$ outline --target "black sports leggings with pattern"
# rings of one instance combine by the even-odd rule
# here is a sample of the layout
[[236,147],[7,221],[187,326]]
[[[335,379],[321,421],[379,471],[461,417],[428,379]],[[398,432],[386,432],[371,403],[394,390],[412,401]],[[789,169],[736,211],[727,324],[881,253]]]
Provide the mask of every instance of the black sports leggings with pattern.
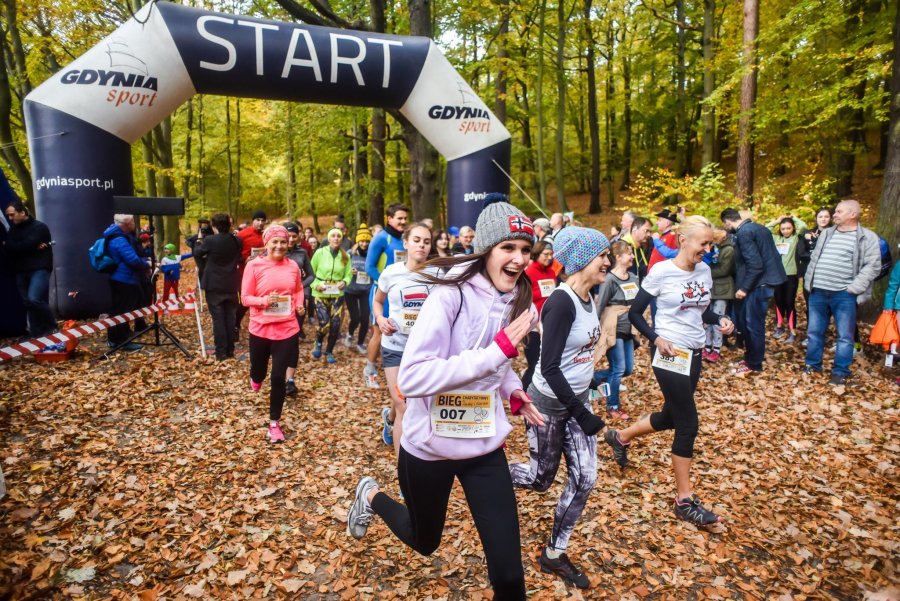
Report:
[[[510,464],[510,472],[514,486],[541,492],[548,490],[554,481],[563,456],[565,457],[568,478],[556,508],[549,546],[558,551],[565,551],[572,533],[584,509],[597,477],[597,436],[587,436],[575,420],[568,415],[544,415],[544,427],[526,423],[526,432],[529,446],[530,464]],[[528,391],[532,397],[535,390],[533,385]]]
[[439,546],[444,528],[450,494],[455,479],[459,479],[483,547],[495,600],[524,600],[526,594],[516,502],[505,454],[502,448],[482,456],[461,460],[426,461],[411,455],[401,446],[398,462],[398,478],[405,505],[397,502],[383,492],[378,492],[371,501],[372,509],[401,541],[422,555],[431,555]]

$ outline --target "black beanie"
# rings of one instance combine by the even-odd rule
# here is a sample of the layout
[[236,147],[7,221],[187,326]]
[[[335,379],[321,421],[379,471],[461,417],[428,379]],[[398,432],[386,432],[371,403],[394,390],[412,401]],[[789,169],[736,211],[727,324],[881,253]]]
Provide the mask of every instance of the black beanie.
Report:
[[253,213],[252,218],[253,220],[258,219],[268,220],[267,219],[267,217],[264,211],[260,210],[258,210]]

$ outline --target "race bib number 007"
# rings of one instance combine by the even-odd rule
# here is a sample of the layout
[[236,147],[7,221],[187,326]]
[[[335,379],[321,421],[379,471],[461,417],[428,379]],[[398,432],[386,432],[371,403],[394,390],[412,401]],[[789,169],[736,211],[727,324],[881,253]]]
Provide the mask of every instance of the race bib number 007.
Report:
[[657,351],[651,364],[654,367],[683,375],[689,376],[691,367],[692,351],[690,350],[677,347],[673,347],[675,352],[675,356],[664,356],[661,352]]
[[431,409],[431,419],[432,429],[435,435],[450,438],[482,438],[494,436],[496,432],[496,427],[494,411],[494,392],[464,391],[449,391],[435,396]]

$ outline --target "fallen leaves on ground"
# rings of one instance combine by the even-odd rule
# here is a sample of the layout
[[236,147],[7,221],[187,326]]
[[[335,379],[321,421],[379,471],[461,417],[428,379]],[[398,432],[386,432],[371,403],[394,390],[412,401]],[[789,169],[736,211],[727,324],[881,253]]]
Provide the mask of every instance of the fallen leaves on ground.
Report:
[[[0,598],[105,598],[150,601],[181,598],[430,599],[491,599],[481,546],[458,486],[454,490],[442,545],[432,557],[420,557],[402,545],[377,518],[362,543],[346,536],[344,519],[359,477],[373,474],[389,494],[397,491],[392,451],[380,441],[380,410],[387,400],[386,392],[362,387],[362,357],[338,344],[337,366],[310,359],[311,343],[302,343],[297,396],[287,400],[283,423],[288,442],[274,447],[266,444],[267,384],[260,393],[249,392],[247,359],[223,362],[186,358],[169,346],[99,361],[103,338],[87,340],[75,360],[62,364],[37,364],[31,359],[0,366],[0,457],[10,493],[0,503]],[[533,598],[692,599],[804,599],[897,598],[897,540],[898,390],[880,369],[878,355],[856,358],[854,380],[843,391],[827,387],[827,376],[801,377],[802,349],[771,341],[767,372],[748,378],[729,378],[727,363],[705,366],[697,397],[701,418],[694,471],[697,495],[727,519],[727,534],[707,534],[672,517],[674,483],[669,463],[670,432],[647,437],[631,447],[632,466],[622,473],[601,444],[599,478],[568,552],[591,577],[595,589],[584,594],[539,571],[536,558],[548,536],[565,471],[546,494],[517,490],[528,589]],[[633,417],[658,409],[662,401],[642,347],[622,405]],[[165,317],[166,322],[192,349],[198,346],[193,314]],[[527,452],[521,420],[516,419],[507,450],[510,461],[525,461]]]

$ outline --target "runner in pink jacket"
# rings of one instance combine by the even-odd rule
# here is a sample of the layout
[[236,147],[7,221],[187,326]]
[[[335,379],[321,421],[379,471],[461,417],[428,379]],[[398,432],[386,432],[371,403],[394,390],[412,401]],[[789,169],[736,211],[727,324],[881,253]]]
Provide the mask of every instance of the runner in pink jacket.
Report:
[[401,541],[423,555],[431,555],[440,545],[453,480],[459,479],[484,548],[495,599],[526,599],[516,502],[503,445],[511,429],[502,404],[508,400],[514,414],[521,414],[528,422],[544,424],[540,413],[533,407],[511,365],[517,346],[536,322],[530,282],[523,272],[529,261],[533,237],[532,223],[501,194],[500,200],[487,199],[477,222],[474,255],[435,259],[425,265],[450,269],[443,278],[421,274],[422,280],[434,285],[412,329],[400,365],[398,388],[407,401],[398,461],[398,477],[404,505],[381,491],[372,477],[361,478],[348,517],[348,533],[362,539],[374,514],[378,515]]
[[284,442],[285,438],[279,424],[285,396],[286,368],[297,362],[299,325],[296,316],[304,313],[304,293],[301,275],[297,263],[287,258],[288,242],[288,232],[282,225],[272,225],[262,234],[267,254],[249,261],[246,265],[242,279],[241,294],[241,303],[250,309],[249,342],[250,358],[250,386],[253,391],[258,391],[266,375],[270,355],[272,359],[270,401],[270,422],[267,437],[271,443]]

